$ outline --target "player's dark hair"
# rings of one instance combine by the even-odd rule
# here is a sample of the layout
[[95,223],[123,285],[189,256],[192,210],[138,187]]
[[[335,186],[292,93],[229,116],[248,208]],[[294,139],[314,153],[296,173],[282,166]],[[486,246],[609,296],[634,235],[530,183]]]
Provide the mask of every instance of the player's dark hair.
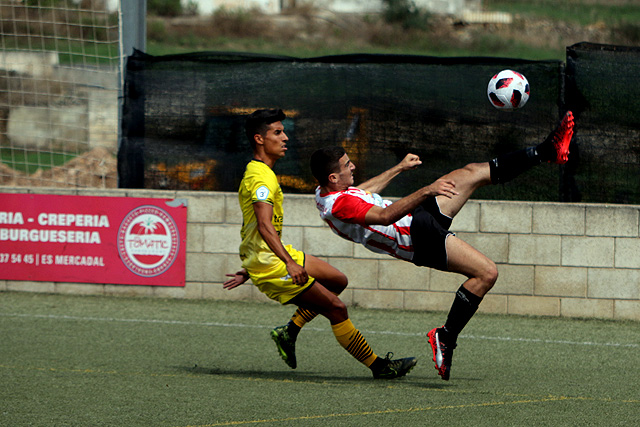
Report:
[[255,111],[248,116],[247,117],[245,123],[245,132],[253,150],[255,147],[255,141],[254,136],[257,134],[264,136],[268,129],[268,125],[279,121],[283,121],[286,117],[285,113],[280,109],[261,109]]
[[346,153],[343,147],[337,146],[330,147],[327,147],[316,150],[310,157],[310,167],[313,175],[321,186],[327,185],[328,181],[329,174],[339,172],[339,161]]

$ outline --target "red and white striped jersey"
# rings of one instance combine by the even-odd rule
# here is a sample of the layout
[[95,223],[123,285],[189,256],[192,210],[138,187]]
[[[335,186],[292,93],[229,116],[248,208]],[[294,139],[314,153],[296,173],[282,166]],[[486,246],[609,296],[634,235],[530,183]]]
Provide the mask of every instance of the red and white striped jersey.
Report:
[[414,253],[410,229],[412,218],[410,214],[402,218],[395,223],[387,226],[379,225],[366,225],[364,219],[367,212],[374,206],[385,208],[390,205],[393,201],[382,199],[379,194],[367,192],[355,187],[350,187],[344,191],[321,194],[320,187],[316,187],[316,205],[320,213],[321,218],[329,225],[333,232],[345,239],[362,244],[368,249],[377,253],[387,254],[400,259],[412,261]]

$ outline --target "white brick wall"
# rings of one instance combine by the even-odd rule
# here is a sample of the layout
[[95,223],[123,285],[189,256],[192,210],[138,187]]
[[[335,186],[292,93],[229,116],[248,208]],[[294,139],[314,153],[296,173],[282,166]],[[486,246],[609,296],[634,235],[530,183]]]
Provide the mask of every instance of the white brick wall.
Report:
[[[640,206],[525,202],[472,201],[466,205],[455,219],[452,228],[458,236],[490,257],[498,266],[500,276],[495,286],[482,303],[480,311],[490,313],[640,320]],[[188,204],[186,286],[182,288],[0,280],[0,290],[95,295],[136,295],[149,297],[269,301],[251,284],[229,291],[221,289],[226,273],[235,272],[240,266],[237,250],[240,241],[239,232],[242,221],[236,193],[154,191],[150,190],[75,190],[3,188],[1,192],[173,198],[187,198]],[[346,304],[366,307],[448,311],[454,292],[464,280],[463,276],[420,267],[382,255],[378,255],[334,235],[319,219],[312,196],[286,194],[284,241],[325,260],[348,275],[349,286],[342,296]]]

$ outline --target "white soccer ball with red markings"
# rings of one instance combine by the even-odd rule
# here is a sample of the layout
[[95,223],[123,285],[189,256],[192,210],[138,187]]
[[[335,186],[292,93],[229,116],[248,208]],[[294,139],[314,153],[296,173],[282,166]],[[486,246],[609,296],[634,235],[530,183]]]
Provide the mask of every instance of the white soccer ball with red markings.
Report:
[[496,108],[502,110],[515,110],[524,107],[529,98],[530,92],[530,86],[525,76],[513,70],[502,70],[491,78],[488,85],[487,92],[488,97],[492,105]]

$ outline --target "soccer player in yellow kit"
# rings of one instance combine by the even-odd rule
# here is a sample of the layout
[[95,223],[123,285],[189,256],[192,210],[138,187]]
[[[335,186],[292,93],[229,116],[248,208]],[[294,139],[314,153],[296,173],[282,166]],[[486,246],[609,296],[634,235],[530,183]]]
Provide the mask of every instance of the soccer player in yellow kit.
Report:
[[253,158],[247,166],[239,190],[239,201],[243,216],[240,251],[243,269],[226,281],[223,288],[232,289],[250,278],[256,287],[268,297],[283,304],[294,304],[299,307],[288,324],[274,329],[271,334],[284,361],[292,368],[296,369],[295,344],[296,338],[302,326],[319,314],[329,319],[334,334],[341,346],[360,362],[371,369],[374,378],[390,379],[404,376],[416,363],[416,358],[391,359],[390,353],[383,359],[375,354],[359,331],[354,326],[349,318],[346,306],[338,297],[348,284],[346,276],[326,262],[282,243],[283,211],[282,206],[283,194],[273,169],[277,160],[285,156],[287,139],[282,122],[287,116],[280,109],[256,110],[247,119],[245,127],[247,136],[252,146]]

